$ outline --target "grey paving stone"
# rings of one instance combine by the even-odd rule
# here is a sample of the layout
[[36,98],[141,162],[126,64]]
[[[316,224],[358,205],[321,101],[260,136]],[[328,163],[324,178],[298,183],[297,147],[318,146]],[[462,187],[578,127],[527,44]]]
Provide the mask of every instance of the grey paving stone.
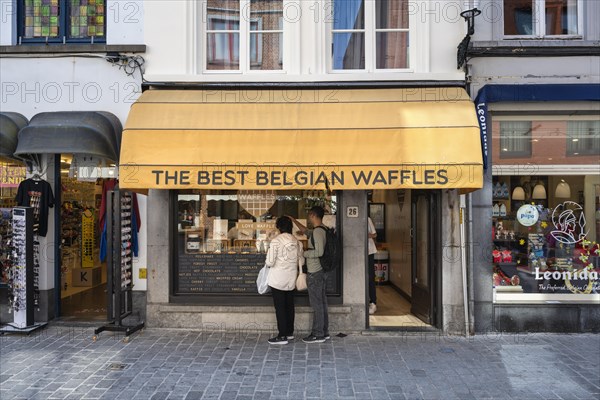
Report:
[[[389,337],[352,335],[316,346],[308,346],[299,341],[279,348],[268,347],[265,335],[203,333],[146,329],[143,335],[134,336],[129,344],[123,344],[118,336],[104,335],[96,342],[90,341],[92,330],[50,327],[45,334],[22,340],[8,336],[0,338],[0,396],[1,400],[50,398],[131,400],[156,398],[189,400],[204,399],[372,399],[525,399],[600,399],[600,382],[597,372],[600,362],[600,335],[489,335],[470,338],[416,335]],[[127,367],[121,371],[110,371],[107,366],[114,362],[125,362]]]
[[202,398],[203,394],[203,392],[201,391],[191,391],[186,395],[185,400],[199,400]]

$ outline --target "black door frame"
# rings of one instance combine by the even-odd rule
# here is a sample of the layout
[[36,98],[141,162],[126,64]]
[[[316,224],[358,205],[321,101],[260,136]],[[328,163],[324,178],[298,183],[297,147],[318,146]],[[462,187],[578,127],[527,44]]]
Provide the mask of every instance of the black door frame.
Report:
[[61,227],[62,223],[61,219],[62,199],[62,188],[61,165],[61,153],[57,154],[54,154],[54,196],[55,200],[54,211],[54,288],[55,292],[54,311],[54,318],[58,318],[61,317],[61,290],[62,292],[61,282],[62,252],[61,254],[62,240]]
[[[441,328],[442,322],[441,314],[442,306],[441,300],[442,296],[441,290],[442,286],[442,272],[441,268],[442,260],[442,252],[441,223],[442,219],[441,210],[441,191],[437,190],[411,190],[411,230],[412,234],[411,255],[411,286],[414,287],[416,268],[416,223],[415,218],[416,204],[415,200],[420,196],[425,196],[428,202],[428,241],[430,245],[428,248],[427,257],[428,270],[427,277],[429,293],[429,310],[426,318],[431,326],[437,328]],[[415,296],[413,290],[411,302],[411,312],[413,307]],[[422,320],[423,315],[414,314]]]

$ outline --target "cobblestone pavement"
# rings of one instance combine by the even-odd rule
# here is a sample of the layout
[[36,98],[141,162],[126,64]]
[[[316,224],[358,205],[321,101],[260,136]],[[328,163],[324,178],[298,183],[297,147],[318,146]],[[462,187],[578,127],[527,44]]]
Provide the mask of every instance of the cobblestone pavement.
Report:
[[266,344],[267,335],[210,333],[181,330],[148,329],[133,335],[128,343],[122,342],[123,335],[105,333],[96,341],[92,341],[93,329],[52,326],[30,336],[0,336],[0,399],[142,399],[255,399],[491,399],[600,399],[600,335],[500,334],[463,338],[428,335],[390,335],[334,337],[324,344],[304,344],[300,340],[282,347]]

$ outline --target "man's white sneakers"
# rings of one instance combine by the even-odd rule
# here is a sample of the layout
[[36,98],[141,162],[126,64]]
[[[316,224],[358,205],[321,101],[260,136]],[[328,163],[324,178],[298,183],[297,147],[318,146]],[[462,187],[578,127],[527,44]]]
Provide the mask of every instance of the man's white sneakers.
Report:
[[377,308],[376,304],[372,303],[370,303],[369,306],[369,314],[371,315],[375,313],[377,309]]

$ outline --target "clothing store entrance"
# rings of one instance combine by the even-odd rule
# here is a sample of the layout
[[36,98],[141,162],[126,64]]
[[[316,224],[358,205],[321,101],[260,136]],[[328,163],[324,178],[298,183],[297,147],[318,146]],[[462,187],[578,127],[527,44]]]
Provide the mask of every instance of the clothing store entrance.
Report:
[[431,329],[439,327],[438,315],[441,284],[440,258],[441,250],[441,238],[440,234],[441,222],[440,201],[441,193],[437,190],[374,190],[369,200],[370,217],[376,230],[377,253],[374,258],[374,266],[367,266],[375,269],[375,307],[369,305],[369,326],[373,328],[412,329]]

